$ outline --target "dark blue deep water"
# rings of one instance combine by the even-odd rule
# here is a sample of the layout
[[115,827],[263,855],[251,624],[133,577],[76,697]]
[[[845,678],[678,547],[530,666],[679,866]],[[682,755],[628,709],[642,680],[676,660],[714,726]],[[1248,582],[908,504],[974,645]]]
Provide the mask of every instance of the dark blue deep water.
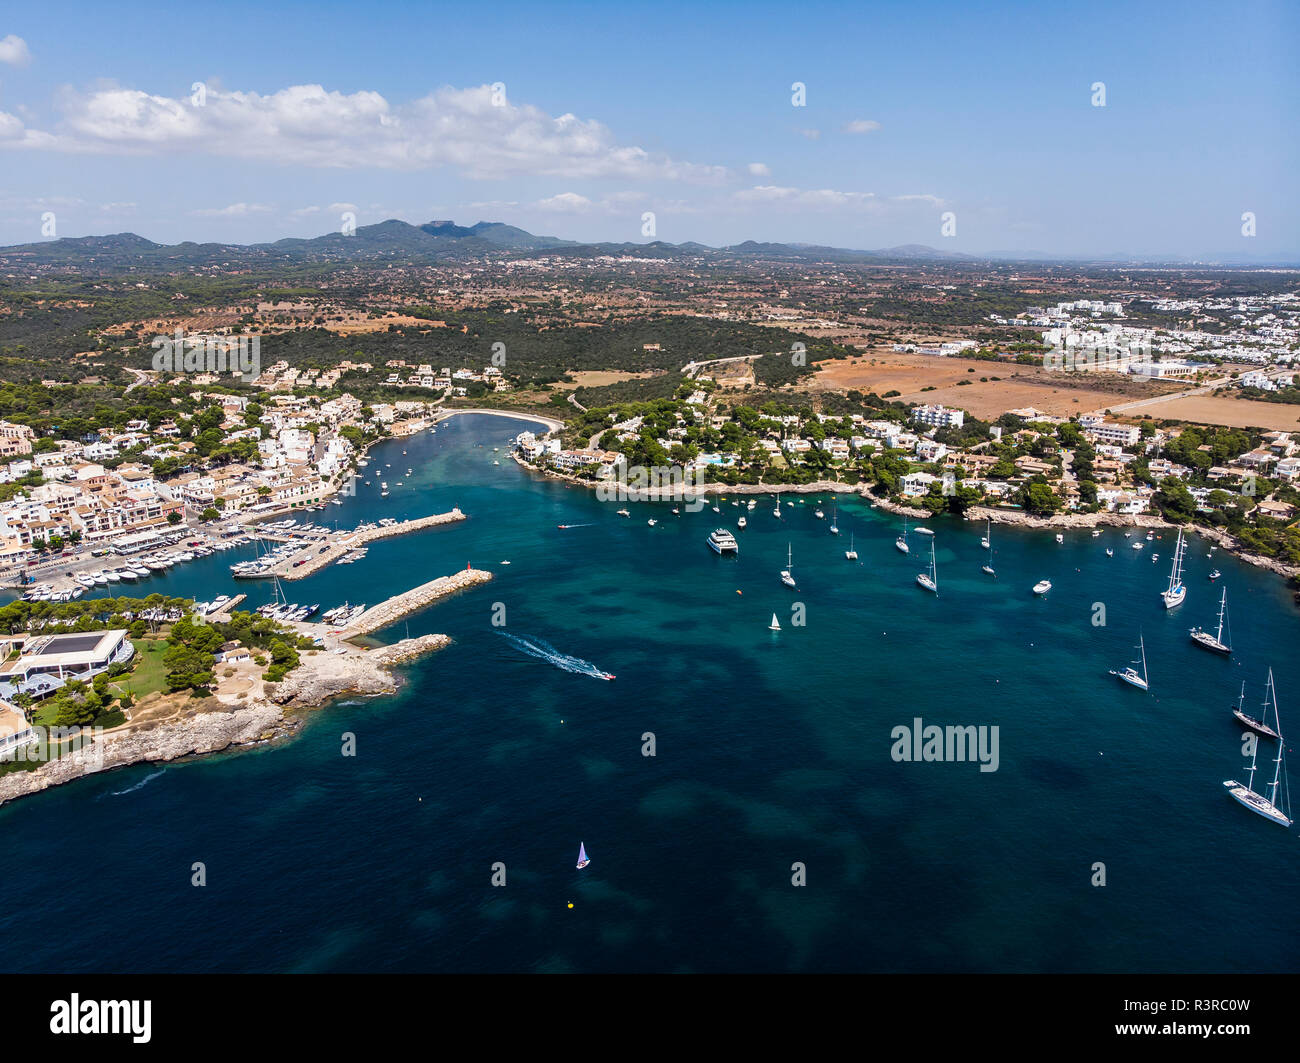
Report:
[[[773,520],[770,497],[759,500],[735,559],[713,556],[704,539],[719,522],[733,528],[740,509],[670,515],[670,504],[633,504],[629,520],[585,490],[535,479],[503,456],[521,421],[464,415],[427,434],[372,450],[371,488],[315,517],[350,528],[364,517],[424,515],[459,504],[471,518],[459,525],[373,544],[366,560],[284,586],[297,602],[374,601],[472,562],[498,578],[409,618],[409,633],[448,632],[455,645],[408,668],[397,696],[342,700],[316,713],[295,741],[236,754],[101,774],[0,808],[3,968],[10,971],[1260,971],[1295,970],[1300,949],[1298,836],[1247,812],[1224,795],[1221,781],[1244,772],[1239,731],[1229,713],[1243,679],[1256,706],[1268,665],[1275,670],[1284,727],[1300,728],[1300,619],[1280,579],[1191,542],[1186,604],[1169,615],[1159,602],[1174,544],[1167,538],[1138,553],[1113,529],[1100,539],[993,528],[997,580],[980,573],[979,527],[936,521],[939,598],[915,587],[927,542],[914,536],[910,558],[893,549],[899,521],[856,500],[840,504],[838,540],[814,517],[815,495]],[[985,774],[969,763],[894,763],[890,730],[919,716],[927,723],[999,726],[1000,768]],[[232,550],[136,586],[203,598],[231,589]],[[523,654],[491,624],[499,602],[510,633],[538,637],[619,677],[606,683]],[[1237,654],[1225,661],[1191,645],[1187,628],[1212,622],[1226,584]],[[1140,630],[1145,636],[1152,692],[1144,695],[1106,674],[1131,659]],[[777,582],[791,542],[798,592]],[[272,593],[261,583],[241,583],[256,605]],[[193,862],[207,865],[207,886],[189,885]],[[356,734],[358,756],[341,757],[342,734]],[[507,886],[490,886],[494,862],[506,864]],[[657,757],[640,755],[645,731],[656,735]],[[806,865],[807,886],[790,885],[794,862]],[[1044,576],[1055,584],[1045,600],[1029,591]],[[1105,863],[1107,885],[1092,886],[1094,862]],[[852,530],[862,563],[843,559]],[[806,626],[791,623],[794,601],[805,604]],[[1092,625],[1096,602],[1106,605],[1106,626]],[[574,870],[580,840],[593,864]]]

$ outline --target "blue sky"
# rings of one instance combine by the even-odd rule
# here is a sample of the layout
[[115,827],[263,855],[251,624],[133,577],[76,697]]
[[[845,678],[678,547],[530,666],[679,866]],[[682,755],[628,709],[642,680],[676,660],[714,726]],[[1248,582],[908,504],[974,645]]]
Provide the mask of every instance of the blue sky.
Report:
[[[724,244],[749,238],[866,248],[918,243],[964,252],[1038,250],[1056,254],[1299,257],[1300,6],[1293,3],[1068,4],[964,3],[639,5],[397,4],[364,4],[93,5],[49,3],[0,14],[0,244],[41,239],[41,215],[53,211],[59,237],[132,230],[155,240],[261,241],[337,230],[345,210],[362,225],[386,218],[496,220],[575,239],[644,241],[642,213],[653,211],[658,239]],[[795,81],[806,85],[806,107],[791,106]],[[1092,106],[1094,82],[1104,82],[1106,107]],[[1241,215],[1255,215],[1256,236],[1243,237]],[[206,85],[201,108],[191,100],[194,82]],[[942,235],[945,213],[955,219],[955,236]]]

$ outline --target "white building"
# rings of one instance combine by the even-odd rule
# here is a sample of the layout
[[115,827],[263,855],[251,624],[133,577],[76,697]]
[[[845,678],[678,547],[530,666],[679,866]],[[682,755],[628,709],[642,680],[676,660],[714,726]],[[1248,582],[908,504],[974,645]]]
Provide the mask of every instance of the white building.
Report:
[[912,413],[912,418],[922,424],[938,427],[962,427],[964,423],[964,411],[948,408],[941,405],[925,405],[913,408]]

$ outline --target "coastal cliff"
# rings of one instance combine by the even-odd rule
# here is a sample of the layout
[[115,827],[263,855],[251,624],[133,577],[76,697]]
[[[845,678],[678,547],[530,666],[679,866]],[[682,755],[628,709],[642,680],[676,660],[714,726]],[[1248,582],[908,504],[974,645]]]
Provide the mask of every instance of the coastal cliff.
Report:
[[103,733],[94,752],[54,759],[32,770],[11,772],[0,778],[0,804],[93,774],[138,763],[166,762],[266,742],[294,734],[303,722],[302,712],[320,706],[337,697],[350,694],[369,696],[394,692],[401,682],[391,669],[396,665],[449,646],[452,640],[445,634],[431,634],[372,649],[348,647],[344,654],[320,653],[305,657],[303,663],[278,684],[261,682],[257,666],[236,670],[230,682],[219,682],[211,697],[196,699],[184,694],[170,695],[180,710],[167,720],[143,719]]

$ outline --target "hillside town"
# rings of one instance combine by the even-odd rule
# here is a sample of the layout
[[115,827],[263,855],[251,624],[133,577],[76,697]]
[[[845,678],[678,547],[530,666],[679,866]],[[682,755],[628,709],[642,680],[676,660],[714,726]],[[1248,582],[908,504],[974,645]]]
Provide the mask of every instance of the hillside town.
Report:
[[[1109,419],[1097,413],[1066,419],[1030,407],[1011,410],[990,424],[969,418],[963,410],[937,405],[883,404],[879,411],[835,413],[770,404],[761,408],[722,405],[714,391],[685,387],[676,400],[588,411],[576,430],[587,445],[565,447],[561,439],[525,432],[516,439],[517,455],[527,465],[593,482],[628,480],[636,468],[678,469],[684,481],[775,489],[833,483],[859,486],[894,504],[960,513],[977,504],[1044,518],[1071,514],[1153,515],[1180,523],[1193,520],[1209,525],[1280,532],[1300,505],[1300,441],[1293,432],[1158,426],[1151,419]],[[1296,564],[1293,541],[1279,551]]]

